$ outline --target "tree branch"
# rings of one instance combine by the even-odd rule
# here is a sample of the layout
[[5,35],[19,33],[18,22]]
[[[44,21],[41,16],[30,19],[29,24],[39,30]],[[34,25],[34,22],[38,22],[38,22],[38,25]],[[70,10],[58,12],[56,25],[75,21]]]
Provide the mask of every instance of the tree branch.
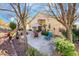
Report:
[[13,4],[10,3],[10,6],[13,8],[15,13],[19,18],[20,20],[20,17],[16,9],[13,5]]
[[14,11],[6,9],[0,9],[1,11],[5,11],[14,12]]

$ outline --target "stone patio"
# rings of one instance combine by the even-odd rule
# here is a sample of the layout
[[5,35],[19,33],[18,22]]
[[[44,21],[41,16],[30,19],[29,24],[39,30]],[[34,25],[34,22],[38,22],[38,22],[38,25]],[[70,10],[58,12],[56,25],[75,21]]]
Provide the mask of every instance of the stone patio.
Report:
[[28,35],[27,36],[28,40],[28,44],[35,48],[36,49],[41,53],[46,55],[50,55],[48,56],[53,55],[53,53],[55,49],[54,45],[53,44],[53,40],[55,39],[51,38],[52,39],[48,41],[43,38],[46,37],[42,35],[38,35],[40,36],[36,38],[33,37],[33,32],[30,31]]

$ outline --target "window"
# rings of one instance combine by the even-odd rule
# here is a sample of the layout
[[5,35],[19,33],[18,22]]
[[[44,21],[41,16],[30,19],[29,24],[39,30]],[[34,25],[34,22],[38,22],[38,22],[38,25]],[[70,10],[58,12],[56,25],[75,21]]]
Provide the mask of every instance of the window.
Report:
[[45,19],[39,19],[38,22],[40,25],[45,25],[46,23]]

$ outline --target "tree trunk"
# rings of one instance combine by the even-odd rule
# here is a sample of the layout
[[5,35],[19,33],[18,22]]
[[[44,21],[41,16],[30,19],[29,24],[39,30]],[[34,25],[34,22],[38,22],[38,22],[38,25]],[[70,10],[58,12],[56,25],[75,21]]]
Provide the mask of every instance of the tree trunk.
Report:
[[24,50],[26,53],[26,55],[28,55],[27,52],[28,48],[27,38],[26,33],[26,27],[24,25],[23,28],[24,40],[25,50]]
[[69,27],[67,29],[67,38],[72,42],[73,42],[72,33],[72,29],[73,28]]

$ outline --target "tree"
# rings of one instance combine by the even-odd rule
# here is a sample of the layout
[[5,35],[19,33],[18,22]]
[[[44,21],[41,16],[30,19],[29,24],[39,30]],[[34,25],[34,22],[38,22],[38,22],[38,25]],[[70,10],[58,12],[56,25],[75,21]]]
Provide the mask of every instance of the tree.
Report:
[[47,5],[49,9],[49,11],[48,11],[51,16],[53,17],[53,15],[58,22],[59,22],[66,28],[67,32],[67,38],[70,39],[71,43],[73,39],[72,36],[72,26],[74,21],[77,20],[78,16],[79,17],[76,13],[76,12],[78,8],[77,5],[79,4],[74,3],[70,3],[66,4],[65,2],[65,4],[61,3],[56,4],[50,3]]
[[[32,20],[27,23],[27,21],[30,16],[29,12],[31,9],[33,5],[29,6],[29,4],[23,3],[25,4],[15,3],[11,3],[8,5],[12,8],[10,9],[0,8],[0,10],[10,12],[15,13],[17,18],[16,21],[17,19],[18,26],[21,25],[22,25],[24,37],[24,40],[25,44],[24,42],[25,48],[25,50],[23,51],[27,52],[28,46],[26,32],[26,25],[32,21]],[[27,55],[28,55],[28,54],[27,53]]]
[[[24,50],[25,52],[28,48],[28,46],[26,34],[26,22],[29,17],[29,9],[27,8],[25,8],[29,5],[27,4],[26,3],[22,5],[23,4],[17,3],[19,4],[13,4],[11,3],[10,5],[14,11],[16,15],[21,23],[22,24],[24,37],[25,43],[25,50]],[[23,7],[23,11],[22,9]],[[21,8],[21,6],[22,6],[22,7]]]

